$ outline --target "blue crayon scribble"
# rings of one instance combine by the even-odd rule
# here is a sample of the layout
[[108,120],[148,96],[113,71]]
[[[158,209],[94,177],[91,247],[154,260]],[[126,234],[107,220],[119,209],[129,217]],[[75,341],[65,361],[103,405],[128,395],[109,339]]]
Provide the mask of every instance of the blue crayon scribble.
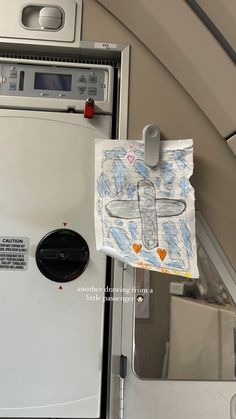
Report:
[[99,176],[97,180],[97,189],[99,194],[102,198],[109,194],[110,190],[110,182],[108,176],[102,172]]
[[191,244],[191,234],[187,226],[185,221],[183,220],[181,220],[179,221],[181,234],[182,236],[186,251],[188,255],[188,256],[192,258],[194,256]]
[[133,241],[137,240],[138,239],[137,232],[137,224],[135,222],[131,221],[128,224],[128,228],[131,235]]
[[173,156],[176,162],[176,163],[180,169],[184,169],[184,168],[188,167],[186,160],[186,151],[184,150],[177,150],[173,151]]
[[160,168],[161,172],[167,172],[172,171],[173,166],[172,165],[172,164],[166,161],[162,161],[160,164]]
[[124,229],[118,227],[114,227],[110,229],[110,233],[113,238],[118,246],[122,252],[126,253],[130,251],[132,247],[131,241],[129,239]]
[[155,180],[155,185],[159,188],[161,184],[161,178],[160,177],[156,177]]
[[183,177],[180,179],[179,186],[182,190],[181,195],[181,196],[185,197],[188,196],[189,193],[192,189],[191,185],[188,179],[184,177]]
[[103,222],[104,226],[104,229],[107,231],[109,231],[111,227],[111,221],[110,223],[109,218],[107,221]]
[[138,259],[139,258],[134,255],[130,255],[128,256],[124,256],[124,262],[130,263],[130,262],[135,264],[138,260]]
[[129,183],[127,187],[127,194],[129,199],[133,199],[134,193],[136,189],[135,185],[131,183]]
[[179,260],[181,261],[177,261],[167,262],[166,265],[167,266],[171,269],[178,269],[185,270],[185,266],[183,261]]
[[180,250],[177,244],[178,243],[177,234],[178,234],[177,229],[174,223],[172,222],[165,222],[164,224],[163,222],[164,238],[166,241],[168,246],[168,250],[169,256],[171,259],[178,259],[180,256]]
[[117,220],[116,219],[115,224],[119,226],[123,226],[123,221],[119,220]]
[[140,176],[144,178],[148,178],[149,176],[149,171],[147,167],[144,162],[145,161],[139,160],[137,159],[134,166],[135,166],[135,170]]
[[144,251],[140,251],[139,255],[143,258],[145,262],[150,263],[154,266],[158,268],[158,267],[162,266],[161,265],[157,258],[151,253]]
[[168,197],[173,196],[173,192],[169,191],[160,191],[159,190],[158,195],[159,198],[165,196],[163,197]]
[[135,149],[137,150],[134,150],[134,154],[138,157],[143,157],[144,155],[144,151],[139,149]]
[[162,175],[162,177],[164,181],[164,186],[168,189],[172,189],[173,187],[173,183],[175,179],[175,175],[174,172],[164,172]]
[[127,181],[128,170],[122,160],[118,159],[115,159],[113,162],[112,172],[114,173],[114,177],[116,193],[118,195],[126,185]]
[[171,163],[162,161],[160,165],[161,176],[163,179],[165,188],[169,189],[169,190],[173,188],[173,183],[176,177],[174,172],[173,171],[173,167]]
[[126,151],[125,149],[121,147],[117,147],[112,150],[106,150],[104,153],[105,157],[108,158],[123,158],[125,157],[127,152]]
[[102,204],[100,200],[98,199],[96,203],[96,211],[98,215],[101,215],[102,213]]

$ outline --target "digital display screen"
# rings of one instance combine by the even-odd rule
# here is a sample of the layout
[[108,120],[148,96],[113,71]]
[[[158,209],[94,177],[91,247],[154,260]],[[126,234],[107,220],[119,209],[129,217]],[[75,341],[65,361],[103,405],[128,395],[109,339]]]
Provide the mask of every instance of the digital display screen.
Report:
[[66,91],[71,91],[71,87],[72,77],[71,75],[56,74],[46,73],[35,73],[35,79],[34,88],[36,89],[45,90]]

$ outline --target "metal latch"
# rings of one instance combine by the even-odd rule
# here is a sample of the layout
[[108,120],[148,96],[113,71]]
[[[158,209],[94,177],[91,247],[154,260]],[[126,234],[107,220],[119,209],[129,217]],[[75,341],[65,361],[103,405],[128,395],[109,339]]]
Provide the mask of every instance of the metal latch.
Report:
[[145,164],[149,166],[150,167],[156,167],[159,162],[160,156],[160,130],[158,126],[151,124],[146,126],[143,130],[144,152],[144,158]]
[[84,112],[84,118],[88,118],[91,119],[94,117],[94,112],[95,108],[94,99],[90,97],[88,98],[87,99],[85,103]]

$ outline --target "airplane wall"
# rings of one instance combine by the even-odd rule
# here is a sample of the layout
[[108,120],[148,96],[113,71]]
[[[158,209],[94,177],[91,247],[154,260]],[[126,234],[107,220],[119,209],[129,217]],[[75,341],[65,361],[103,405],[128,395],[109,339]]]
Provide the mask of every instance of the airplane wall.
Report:
[[[131,54],[128,135],[130,139],[140,139],[142,135],[142,130],[144,126],[151,123],[158,124],[161,129],[162,138],[168,139],[183,138],[194,138],[194,159],[195,163],[194,174],[190,180],[196,191],[196,209],[201,211],[227,256],[236,271],[236,246],[235,242],[236,230],[236,159],[224,140],[205,115],[183,88],[143,44],[120,22],[95,0],[85,0],[83,7],[82,40],[131,44]],[[147,21],[139,24],[148,25]]]

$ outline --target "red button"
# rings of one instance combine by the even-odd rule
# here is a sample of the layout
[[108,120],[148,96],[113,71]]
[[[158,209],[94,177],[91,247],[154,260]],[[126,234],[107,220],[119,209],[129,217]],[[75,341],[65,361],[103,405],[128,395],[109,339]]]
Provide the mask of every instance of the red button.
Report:
[[84,117],[87,118],[91,118],[89,119],[93,118],[94,114],[94,99],[92,98],[88,98],[85,103],[84,112]]

